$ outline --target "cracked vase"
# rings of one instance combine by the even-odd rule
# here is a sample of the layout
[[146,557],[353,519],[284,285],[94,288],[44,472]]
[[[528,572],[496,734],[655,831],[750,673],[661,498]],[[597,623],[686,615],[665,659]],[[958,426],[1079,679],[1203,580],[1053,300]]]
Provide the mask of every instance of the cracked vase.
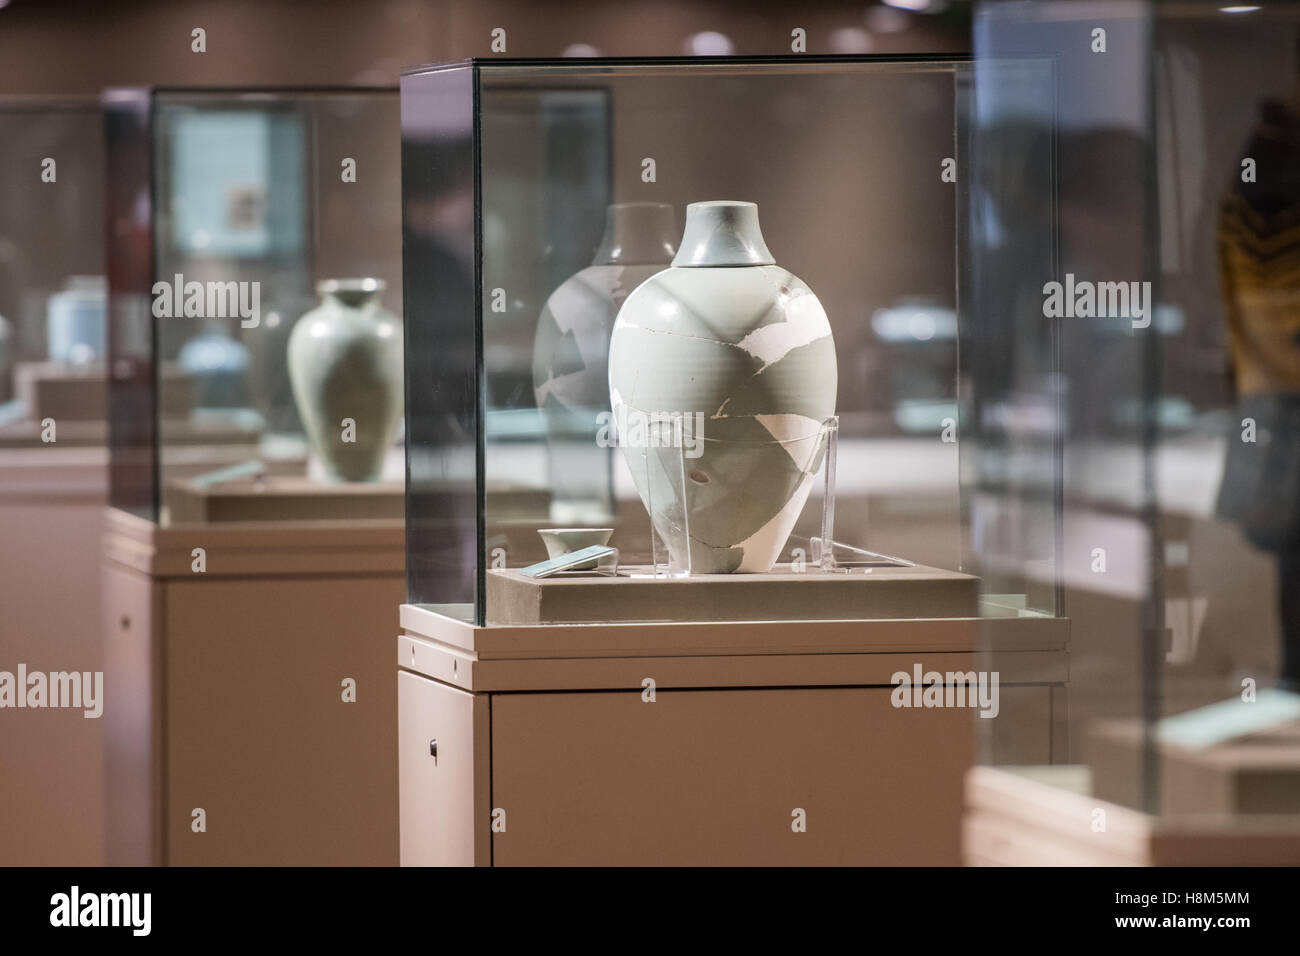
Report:
[[392,446],[402,409],[403,369],[403,339],[400,319],[379,305],[384,283],[376,279],[330,279],[317,284],[323,302],[298,320],[288,339],[288,370],[294,398],[310,444],[330,480],[351,482],[374,481],[380,477],[388,449]]
[[835,414],[837,364],[830,324],[818,298],[804,282],[776,264],[760,231],[757,205],[746,202],[715,201],[690,204],[680,245],[670,267],[646,280],[628,296],[617,316],[609,349],[609,392],[621,450],[656,532],[667,546],[673,567],[696,573],[767,572],[775,565],[805,504],[826,449],[826,421]]

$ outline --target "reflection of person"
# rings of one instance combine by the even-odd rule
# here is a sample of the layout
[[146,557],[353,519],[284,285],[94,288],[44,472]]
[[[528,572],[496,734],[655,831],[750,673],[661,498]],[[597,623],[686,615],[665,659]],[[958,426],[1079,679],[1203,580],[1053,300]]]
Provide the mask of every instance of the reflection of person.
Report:
[[[1290,100],[1265,100],[1241,158],[1254,161],[1254,177],[1244,168],[1235,178],[1223,201],[1219,225],[1219,249],[1226,317],[1239,404],[1230,438],[1219,512],[1239,524],[1254,545],[1276,553],[1282,634],[1281,681],[1300,689],[1300,80]],[[1242,439],[1251,435],[1243,419],[1253,419],[1254,442]]]

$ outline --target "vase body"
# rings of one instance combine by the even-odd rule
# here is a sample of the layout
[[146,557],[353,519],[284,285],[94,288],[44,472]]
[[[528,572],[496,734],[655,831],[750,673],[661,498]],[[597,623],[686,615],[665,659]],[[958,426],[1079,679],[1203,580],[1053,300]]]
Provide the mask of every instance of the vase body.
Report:
[[605,235],[591,265],[571,276],[549,296],[538,320],[533,353],[534,396],[543,420],[548,452],[550,487],[553,495],[552,518],[567,523],[599,523],[609,520],[613,513],[612,448],[600,446],[596,440],[604,416],[609,416],[608,362],[610,338],[617,313],[632,290],[668,265],[674,255],[675,223],[671,205],[650,203],[614,204],[607,211]]
[[309,441],[329,478],[342,481],[371,481],[379,479],[386,454],[393,442],[402,407],[403,371],[402,356],[403,340],[400,320],[382,308],[379,299],[384,283],[371,279],[327,280],[319,284],[323,303],[298,319],[288,341],[288,370],[295,402]]
[[696,573],[765,572],[775,564],[805,503],[825,451],[825,422],[834,414],[838,367],[828,318],[808,285],[773,262],[758,226],[757,209],[752,203],[710,202],[688,206],[686,228],[672,266],[643,282],[623,303],[611,337],[609,367],[610,398],[622,452],[656,529],[671,551],[673,564]]
[[249,351],[246,346],[232,338],[227,331],[214,323],[213,327],[186,342],[178,354],[179,367],[193,382],[196,407],[233,409],[247,407],[247,379],[249,364]]

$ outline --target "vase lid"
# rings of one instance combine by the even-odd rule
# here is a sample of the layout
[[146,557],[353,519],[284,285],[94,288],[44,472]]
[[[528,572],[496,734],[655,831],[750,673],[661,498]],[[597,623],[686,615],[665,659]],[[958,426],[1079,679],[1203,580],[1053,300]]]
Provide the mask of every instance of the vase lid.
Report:
[[674,210],[670,204],[647,202],[614,203],[607,207],[605,231],[592,265],[667,265],[676,251],[673,245],[676,229]]
[[757,205],[751,202],[737,201],[709,201],[692,203],[687,208],[686,223],[679,250],[672,262],[673,267],[721,267],[773,265],[775,261],[765,243],[759,226]]

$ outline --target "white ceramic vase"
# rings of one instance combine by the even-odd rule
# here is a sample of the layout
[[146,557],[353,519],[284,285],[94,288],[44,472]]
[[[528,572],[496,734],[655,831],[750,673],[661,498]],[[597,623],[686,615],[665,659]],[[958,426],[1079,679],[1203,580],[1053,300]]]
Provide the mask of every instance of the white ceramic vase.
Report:
[[610,343],[608,389],[623,453],[643,501],[676,566],[698,573],[766,572],[776,563],[807,498],[825,450],[825,422],[835,413],[837,366],[831,328],[820,302],[804,282],[775,264],[760,231],[754,203],[719,201],[690,204],[682,240],[671,267],[649,278],[629,295],[617,317]]
[[403,372],[403,342],[401,321],[379,304],[384,282],[374,279],[329,279],[317,284],[323,303],[298,319],[288,341],[288,370],[296,404],[309,440],[330,479],[345,481],[371,481],[379,479],[387,450],[391,447],[402,408]]

